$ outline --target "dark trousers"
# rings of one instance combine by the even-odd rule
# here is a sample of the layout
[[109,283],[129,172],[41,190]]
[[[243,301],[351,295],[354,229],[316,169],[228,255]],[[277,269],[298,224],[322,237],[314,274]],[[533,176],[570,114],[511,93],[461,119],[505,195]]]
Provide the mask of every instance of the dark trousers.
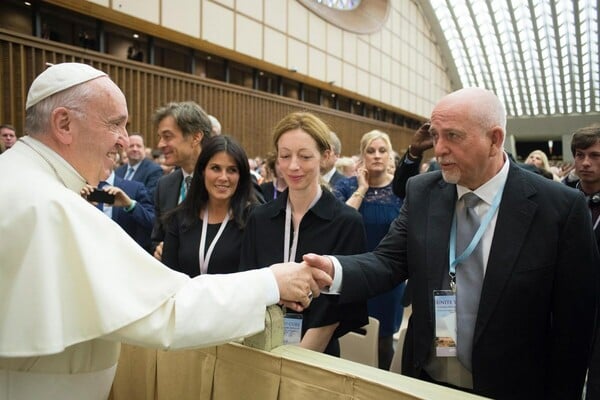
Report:
[[379,337],[378,344],[378,365],[379,369],[385,370],[389,370],[394,353],[393,340],[393,336],[388,336],[384,337]]

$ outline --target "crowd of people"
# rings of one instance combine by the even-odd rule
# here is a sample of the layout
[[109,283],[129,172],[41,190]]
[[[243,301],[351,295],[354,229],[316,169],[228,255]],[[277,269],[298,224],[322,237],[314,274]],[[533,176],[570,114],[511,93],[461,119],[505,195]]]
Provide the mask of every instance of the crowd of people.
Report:
[[[180,348],[211,345],[251,334],[263,328],[265,306],[279,303],[292,323],[286,324],[286,342],[339,357],[339,337],[366,324],[368,314],[380,320],[379,368],[389,369],[405,305],[413,304],[403,352],[402,373],[427,381],[495,398],[580,398],[588,368],[587,396],[600,399],[600,343],[595,342],[600,260],[600,124],[574,131],[571,149],[575,163],[552,167],[543,151],[535,150],[520,164],[503,150],[506,128],[505,108],[491,91],[475,88],[462,89],[441,98],[428,122],[416,131],[405,154],[395,154],[388,134],[377,130],[363,134],[356,156],[344,157],[339,137],[319,118],[308,112],[291,112],[272,129],[272,150],[264,157],[251,158],[224,126],[194,101],[170,103],[155,111],[153,121],[159,140],[157,149],[146,148],[143,133],[126,133],[127,109],[124,95],[105,73],[80,63],[55,64],[36,78],[28,93],[25,132],[18,140],[14,126],[0,125],[3,150],[0,166],[14,171],[0,201],[11,213],[0,217],[0,234],[13,239],[0,244],[0,303],[9,305],[0,310],[0,374],[22,376],[21,384],[9,389],[20,395],[43,373],[49,377],[38,390],[67,388],[77,398],[90,398],[90,385],[80,376],[94,376],[97,393],[105,394],[114,376],[119,341],[153,347]],[[452,316],[450,348],[441,349],[441,314]],[[460,245],[470,211],[477,221],[464,246]],[[76,369],[68,364],[74,355],[90,360]],[[32,183],[41,194],[31,197]],[[477,200],[472,207],[465,198],[474,196]],[[428,150],[436,157],[422,161]],[[437,308],[443,299],[451,308]]]

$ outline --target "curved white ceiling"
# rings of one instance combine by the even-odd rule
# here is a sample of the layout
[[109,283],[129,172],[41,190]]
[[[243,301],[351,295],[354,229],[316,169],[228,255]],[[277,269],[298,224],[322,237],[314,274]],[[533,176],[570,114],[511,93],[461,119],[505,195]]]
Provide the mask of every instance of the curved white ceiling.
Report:
[[600,73],[598,21],[599,17],[598,0],[496,0],[492,1],[474,0],[429,0],[434,11],[454,61],[462,86],[482,86],[493,90],[504,102],[509,116],[518,117],[554,116],[558,114],[583,114],[600,112]]

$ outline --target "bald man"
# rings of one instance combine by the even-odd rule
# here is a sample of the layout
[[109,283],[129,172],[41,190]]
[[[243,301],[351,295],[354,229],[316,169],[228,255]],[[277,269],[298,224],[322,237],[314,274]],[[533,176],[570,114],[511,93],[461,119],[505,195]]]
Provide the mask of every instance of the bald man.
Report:
[[[304,260],[325,270],[334,278],[333,292],[339,293],[339,303],[360,301],[391,289],[408,277],[412,286],[412,312],[403,349],[402,371],[405,375],[499,399],[581,399],[596,311],[599,256],[594,240],[590,215],[584,196],[574,190],[523,170],[510,161],[503,149],[506,121],[504,108],[494,93],[480,88],[468,88],[451,93],[439,101],[432,112],[429,130],[440,171],[420,175],[408,180],[405,200],[399,216],[392,224],[388,233],[372,253],[354,256],[325,257],[307,254]],[[477,234],[461,234],[466,225],[476,225]],[[439,344],[450,338],[457,344],[454,349]],[[467,213],[480,223],[468,224]]]

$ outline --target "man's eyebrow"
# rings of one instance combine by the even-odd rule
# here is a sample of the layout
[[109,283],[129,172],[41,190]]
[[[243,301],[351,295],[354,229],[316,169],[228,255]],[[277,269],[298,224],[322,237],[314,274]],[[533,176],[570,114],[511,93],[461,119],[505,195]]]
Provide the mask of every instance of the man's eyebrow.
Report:
[[109,123],[121,123],[127,120],[127,116],[123,115],[107,119]]

